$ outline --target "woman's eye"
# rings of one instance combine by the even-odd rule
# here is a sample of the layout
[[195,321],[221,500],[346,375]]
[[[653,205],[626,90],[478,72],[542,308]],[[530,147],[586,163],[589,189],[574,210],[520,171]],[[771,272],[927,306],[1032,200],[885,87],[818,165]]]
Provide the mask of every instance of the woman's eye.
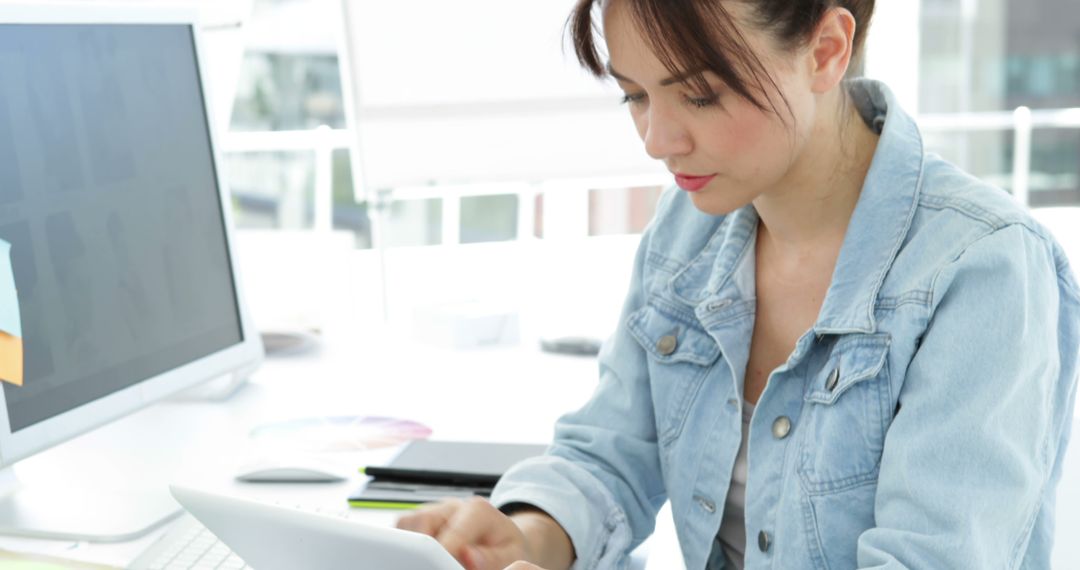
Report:
[[686,102],[692,106],[699,109],[703,109],[717,104],[719,97],[717,94],[710,94],[710,95],[699,97],[686,96]]
[[621,100],[621,104],[635,104],[643,102],[645,98],[645,93],[633,93],[631,94],[624,94]]

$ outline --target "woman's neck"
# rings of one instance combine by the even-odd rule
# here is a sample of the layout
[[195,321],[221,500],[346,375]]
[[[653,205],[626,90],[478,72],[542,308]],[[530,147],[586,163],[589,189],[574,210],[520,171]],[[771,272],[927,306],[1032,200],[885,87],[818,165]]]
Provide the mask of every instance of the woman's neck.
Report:
[[822,100],[819,118],[831,120],[818,120],[802,152],[781,184],[774,190],[762,195],[753,202],[761,221],[759,232],[760,247],[767,247],[774,260],[790,259],[794,266],[808,257],[818,257],[818,253],[831,257],[834,262],[859,196],[876,149],[878,135],[869,129],[853,105],[848,104],[841,87]]

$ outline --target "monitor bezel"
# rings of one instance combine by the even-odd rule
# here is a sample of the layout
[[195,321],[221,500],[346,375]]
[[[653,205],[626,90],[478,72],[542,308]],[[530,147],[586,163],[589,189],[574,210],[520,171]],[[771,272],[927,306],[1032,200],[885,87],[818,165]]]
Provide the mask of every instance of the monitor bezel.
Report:
[[0,4],[0,24],[69,24],[186,25],[191,31],[203,104],[225,233],[227,255],[232,272],[234,293],[238,307],[242,338],[241,342],[108,395],[16,431],[12,433],[4,391],[0,389],[0,467],[6,466],[139,410],[180,391],[227,374],[247,374],[259,365],[264,356],[262,342],[249,313],[244,299],[242,281],[236,260],[232,213],[223,174],[223,166],[207,79],[205,60],[200,41],[198,10],[194,6],[130,4],[81,4],[66,2],[37,2],[32,5]]

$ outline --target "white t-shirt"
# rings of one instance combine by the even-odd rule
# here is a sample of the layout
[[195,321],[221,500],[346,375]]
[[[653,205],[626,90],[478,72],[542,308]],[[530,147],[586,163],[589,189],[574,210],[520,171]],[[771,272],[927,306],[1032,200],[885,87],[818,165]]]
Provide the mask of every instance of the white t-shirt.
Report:
[[744,566],[744,558],[746,543],[745,518],[745,491],[748,472],[747,463],[747,444],[750,422],[755,406],[743,400],[743,419],[742,440],[734,467],[721,525],[717,538],[718,542],[726,557],[737,570],[742,570]]

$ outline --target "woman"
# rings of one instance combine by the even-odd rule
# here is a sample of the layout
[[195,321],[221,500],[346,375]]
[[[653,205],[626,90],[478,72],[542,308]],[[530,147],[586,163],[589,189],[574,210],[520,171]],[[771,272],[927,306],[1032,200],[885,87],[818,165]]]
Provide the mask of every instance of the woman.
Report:
[[[490,501],[442,502],[401,520],[399,526],[434,535],[469,569],[502,568],[518,559],[551,568],[617,568],[652,531],[657,510],[669,499],[687,568],[1049,568],[1055,493],[1074,408],[1080,333],[1080,293],[1059,246],[1009,196],[924,153],[920,133],[884,85],[844,79],[862,46],[874,0],[580,0],[570,22],[579,58],[589,70],[617,79],[647,152],[670,169],[680,190],[666,193],[641,243],[622,319],[600,356],[601,382],[585,407],[560,419],[548,455],[516,466],[501,481]],[[601,18],[607,62],[594,46],[595,18]]]

